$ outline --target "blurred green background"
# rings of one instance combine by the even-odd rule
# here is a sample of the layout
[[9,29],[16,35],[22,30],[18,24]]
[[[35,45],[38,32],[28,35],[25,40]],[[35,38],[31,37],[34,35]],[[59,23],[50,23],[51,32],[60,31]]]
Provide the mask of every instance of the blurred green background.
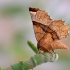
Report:
[[[47,11],[51,18],[56,20],[61,19],[65,21],[65,23],[69,24],[70,22],[70,0],[0,0],[0,66],[4,67],[8,67],[10,65],[19,61],[20,60],[24,60],[29,58],[34,55],[36,54],[31,50],[27,44],[27,41],[30,40],[34,42],[36,44],[37,42],[35,38],[34,31],[33,32],[33,27],[30,14],[29,11],[29,7],[36,7],[41,9]],[[56,62],[50,63],[46,63],[38,66],[33,70],[70,70],[70,50],[56,50],[57,54],[58,52],[59,58]],[[67,39],[61,40],[61,42],[62,42],[68,46],[69,48],[70,46],[70,35],[68,35]]]

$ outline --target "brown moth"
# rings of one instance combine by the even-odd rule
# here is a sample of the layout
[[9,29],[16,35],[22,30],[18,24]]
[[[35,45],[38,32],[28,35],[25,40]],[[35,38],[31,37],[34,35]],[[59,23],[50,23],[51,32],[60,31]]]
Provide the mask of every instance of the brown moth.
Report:
[[38,43],[37,44],[37,48],[43,50],[45,52],[46,52],[57,49],[67,49],[69,48],[65,45],[57,41],[65,38],[66,38],[68,34],[69,29],[68,25],[64,25],[64,21],[60,20],[52,20],[48,14],[48,13],[44,11],[39,9],[40,8],[31,8],[30,6],[29,10],[33,24],[33,26],[36,38]]

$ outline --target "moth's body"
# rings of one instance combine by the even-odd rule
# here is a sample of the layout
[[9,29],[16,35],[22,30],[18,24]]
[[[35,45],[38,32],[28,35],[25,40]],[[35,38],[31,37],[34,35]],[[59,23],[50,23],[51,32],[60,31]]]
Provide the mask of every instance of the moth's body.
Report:
[[64,25],[64,21],[60,20],[52,20],[48,14],[48,13],[37,8],[32,8],[30,7],[29,9],[31,16],[33,24],[33,26],[36,38],[38,43],[37,44],[37,48],[44,51],[44,52],[48,52],[56,49],[67,49],[69,48],[65,45],[57,41],[63,39],[67,37],[69,28],[68,25]]

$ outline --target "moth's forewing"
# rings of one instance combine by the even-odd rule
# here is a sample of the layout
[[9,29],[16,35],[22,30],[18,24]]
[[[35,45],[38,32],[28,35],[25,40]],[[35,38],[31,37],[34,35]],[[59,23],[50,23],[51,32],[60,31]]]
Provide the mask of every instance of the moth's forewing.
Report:
[[[33,23],[36,23],[36,25],[34,26],[34,24],[33,25],[34,26],[34,31],[35,31],[36,38],[38,42],[45,35],[43,34],[44,32],[47,33],[47,32],[52,34],[52,38],[53,38],[53,40],[59,40],[59,38],[58,38],[57,33],[50,28],[49,25],[51,25],[52,22],[52,19],[50,17],[47,12],[43,11],[37,8],[31,8],[30,6],[29,11],[30,11],[31,18]],[[39,31],[39,33],[38,32],[36,33],[36,31]],[[38,39],[38,38],[41,35],[41,37]],[[40,31],[43,30],[41,33]],[[38,28],[35,27],[37,26]],[[37,29],[40,28],[39,30]],[[40,29],[42,29],[40,30]],[[43,32],[43,31],[45,31]]]
[[51,24],[52,20],[48,14],[48,13],[42,10],[38,10],[40,11],[37,11],[35,16],[36,22],[38,22],[44,25],[49,26]]
[[[52,29],[52,33],[51,33],[53,37],[53,40],[60,40],[66,38],[68,34],[68,32],[70,28],[69,29],[68,25],[64,25],[64,21],[60,20],[52,20],[48,14],[48,13],[44,11],[39,9],[40,8],[29,8],[29,10],[31,13],[32,21],[34,21],[47,26],[46,27],[48,26],[50,29],[51,31]],[[47,29],[46,31],[48,32],[50,30]],[[44,27],[44,29],[45,29],[45,28]]]
[[48,13],[44,11],[39,9],[40,8],[31,8],[30,6],[29,10],[31,15],[32,21],[35,21],[40,23],[44,25],[48,25],[47,26],[52,22],[52,20],[48,14]]
[[57,36],[59,39],[60,40],[66,38],[68,34],[69,29],[68,25],[64,25],[64,21],[60,20],[56,20],[52,21],[52,22],[49,26],[52,30],[56,32]]
[[44,35],[47,29],[47,26],[44,25],[36,21],[38,20],[35,19],[39,18],[37,16],[38,13],[36,12],[41,11],[40,9],[36,8],[32,8],[30,7],[29,9],[31,17],[33,24],[33,26],[35,34],[37,41],[41,41],[40,40]]

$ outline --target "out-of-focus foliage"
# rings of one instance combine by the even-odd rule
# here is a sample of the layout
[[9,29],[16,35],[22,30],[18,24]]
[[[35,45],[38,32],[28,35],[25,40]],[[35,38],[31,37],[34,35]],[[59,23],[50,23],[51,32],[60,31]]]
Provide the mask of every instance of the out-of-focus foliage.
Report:
[[[69,13],[70,15],[70,8],[69,10],[70,5],[70,1],[68,0],[19,0],[15,1],[13,0],[9,0],[3,1],[5,0],[0,0],[0,66],[5,67],[11,64],[18,62],[20,60],[24,60],[32,56],[33,54],[34,56],[34,53],[29,47],[27,44],[27,41],[30,40],[32,40],[36,45],[36,41],[33,29],[33,27],[31,19],[28,8],[31,6],[32,7],[37,7],[41,9],[46,10],[52,19],[61,19],[65,21],[65,23],[69,23],[68,24],[70,23],[70,18]],[[59,55],[59,58],[57,62],[55,62],[52,64],[50,63],[44,64],[35,68],[35,70],[47,70],[45,69],[50,70],[70,70],[70,50],[58,50],[56,51]],[[62,42],[68,46],[69,48],[70,46],[70,42],[69,44],[70,40],[69,41],[70,36],[69,38],[70,35],[68,35],[68,38],[64,40],[60,41]]]
[[9,15],[14,15],[19,12],[19,13],[23,12],[23,9],[22,8],[18,6],[19,7],[15,6],[8,6],[10,7],[3,8],[1,12],[5,15],[6,14],[7,15],[11,14]]

